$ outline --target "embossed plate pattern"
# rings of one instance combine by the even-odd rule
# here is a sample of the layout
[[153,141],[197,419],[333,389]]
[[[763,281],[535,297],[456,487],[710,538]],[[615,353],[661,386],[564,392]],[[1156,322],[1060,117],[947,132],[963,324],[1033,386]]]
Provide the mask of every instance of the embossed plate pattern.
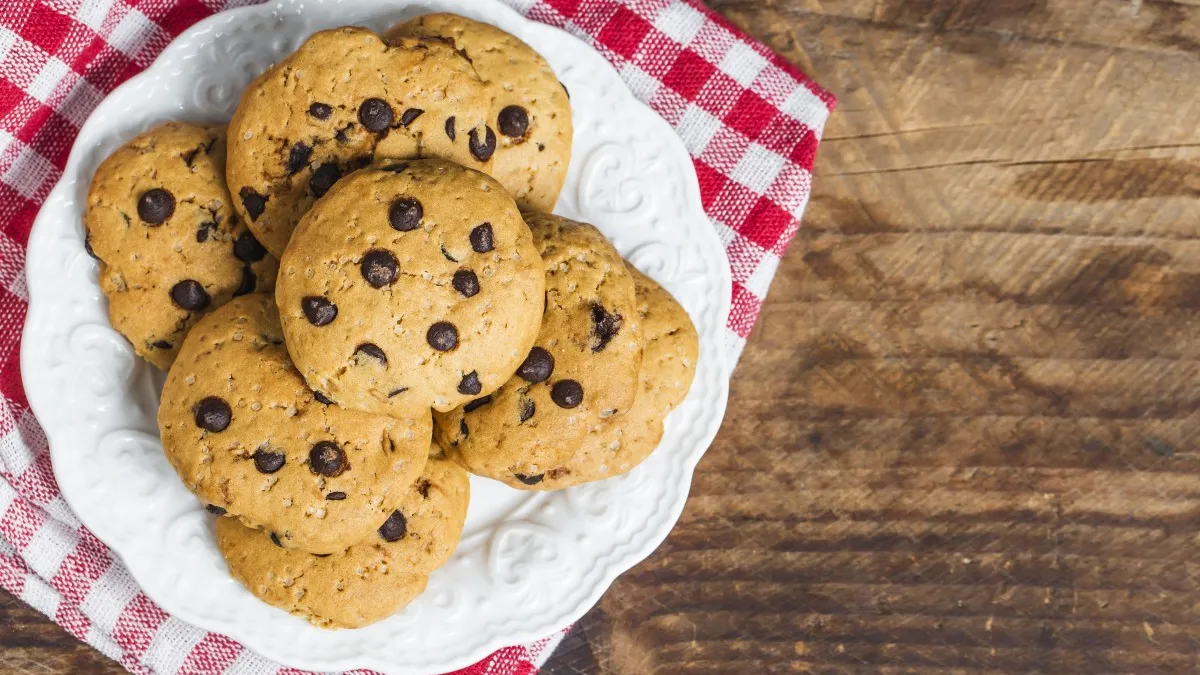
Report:
[[[23,341],[22,368],[30,404],[48,434],[55,473],[64,496],[85,525],[119,554],[146,593],[166,610],[186,621],[233,637],[258,652],[289,665],[320,670],[366,667],[392,672],[426,675],[467,665],[499,647],[543,637],[582,616],[617,576],[650,553],[665,537],[682,511],[694,466],[715,435],[725,408],[729,372],[723,341],[731,294],[730,270],[722,246],[703,211],[691,159],[668,125],[635,99],[605,59],[565,32],[528,21],[495,0],[406,2],[402,0],[283,1],[230,11],[200,22],[168,46],[151,68],[110,94],[82,128],[63,175],[37,217],[28,252],[30,308]],[[210,517],[183,487],[163,456],[154,420],[162,376],[135,356],[127,342],[110,327],[94,264],[84,251],[81,217],[89,182],[100,160],[132,136],[164,120],[226,121],[248,81],[318,29],[354,23],[381,30],[411,15],[444,10],[459,11],[511,31],[545,54],[572,93],[575,124],[574,157],[556,213],[597,224],[632,262],[665,285],[689,311],[701,335],[701,354],[695,384],[686,402],[670,416],[661,449],[630,475],[554,493],[521,493],[489,480],[475,479],[466,534],[452,562],[432,576],[428,592],[404,612],[369,628],[326,632],[257,601],[230,576],[214,545]]]

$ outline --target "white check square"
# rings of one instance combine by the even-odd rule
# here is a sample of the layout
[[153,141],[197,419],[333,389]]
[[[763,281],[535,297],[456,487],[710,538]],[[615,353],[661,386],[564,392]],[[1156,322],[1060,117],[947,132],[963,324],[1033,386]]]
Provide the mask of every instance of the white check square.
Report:
[[730,174],[732,178],[758,194],[764,194],[773,183],[780,172],[786,164],[785,158],[757,143],[751,143],[742,157]]

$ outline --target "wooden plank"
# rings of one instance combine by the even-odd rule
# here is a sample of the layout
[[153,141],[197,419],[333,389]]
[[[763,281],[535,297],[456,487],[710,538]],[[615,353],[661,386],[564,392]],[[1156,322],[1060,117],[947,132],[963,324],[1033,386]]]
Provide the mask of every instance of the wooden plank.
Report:
[[584,625],[595,655],[589,673],[960,673],[1197,673],[1200,648],[1200,555],[1200,244],[1196,207],[1200,184],[1200,13],[1196,3],[1052,0],[721,0],[712,4],[837,91],[842,103],[825,132],[805,227],[788,253],[734,379],[726,425],[695,475],[692,497],[677,528],[659,551],[616,583]]
[[19,675],[47,675],[53,673],[87,673],[97,675],[115,675],[126,672],[119,665],[68,634],[41,614],[0,589],[0,673]]

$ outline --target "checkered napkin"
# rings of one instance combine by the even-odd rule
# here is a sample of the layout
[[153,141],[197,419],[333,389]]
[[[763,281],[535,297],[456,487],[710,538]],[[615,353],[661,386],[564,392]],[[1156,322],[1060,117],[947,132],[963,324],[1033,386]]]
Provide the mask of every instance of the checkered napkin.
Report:
[[[0,305],[0,586],[52,618],[72,634],[137,673],[209,673],[282,672],[280,668],[229,638],[200,630],[167,614],[142,593],[119,560],[76,519],[59,494],[51,469],[45,436],[29,410],[19,375],[18,346],[28,298],[23,271],[25,250],[34,216],[61,172],[78,129],[104,95],[149,64],[176,34],[215,11],[254,0],[0,0]],[[729,356],[739,355],[785,248],[795,232],[809,194],[812,164],[824,122],[835,102],[833,97],[763,45],[753,42],[696,0],[504,0],[530,18],[564,28],[595,47],[614,64],[634,93],[673,125],[694,158],[705,210],[725,245],[733,271],[733,308],[727,331]],[[563,635],[559,634],[533,644],[503,649],[461,674],[534,674]]]

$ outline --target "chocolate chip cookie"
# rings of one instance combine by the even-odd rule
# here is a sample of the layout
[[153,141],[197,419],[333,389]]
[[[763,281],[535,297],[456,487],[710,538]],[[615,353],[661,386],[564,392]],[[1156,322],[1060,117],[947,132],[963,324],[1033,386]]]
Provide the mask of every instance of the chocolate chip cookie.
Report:
[[541,321],[545,275],[530,233],[511,197],[490,176],[443,160],[429,159],[385,163],[345,177],[302,219],[283,258],[276,296],[289,351],[308,383],[341,406],[388,415],[404,415],[418,409],[448,410],[493,391],[514,373],[532,345]]
[[526,43],[494,26],[449,13],[438,13],[417,17],[394,27],[384,36],[391,40],[407,37],[428,36],[450,39],[472,63],[476,72],[490,86],[492,98],[489,123],[497,132],[498,144],[490,173],[502,183],[522,208],[549,212],[553,209],[565,178],[571,153],[572,133],[572,115],[567,92],[546,60]]
[[406,38],[389,45],[368,29],[348,27],[316,32],[293,53],[252,82],[245,92],[229,126],[230,159],[227,177],[239,211],[268,250],[280,257],[299,218],[343,176],[377,158],[441,157],[478,169],[488,170],[499,141],[493,124],[488,122],[490,95],[469,61],[442,40]]
[[325,628],[353,628],[368,625],[399,611],[423,592],[430,572],[445,563],[453,554],[462,532],[469,498],[469,482],[466,472],[447,459],[430,459],[422,475],[410,486],[403,501],[371,535],[342,552],[322,556],[276,547],[267,534],[249,528],[231,519],[220,519],[217,524],[217,543],[233,575],[260,599]]
[[236,215],[225,181],[225,127],[172,122],[151,129],[118,149],[100,164],[90,186],[84,218],[87,251],[99,261],[99,283],[109,302],[109,316],[114,327],[131,342],[137,354],[164,371],[172,364],[187,332],[201,316],[239,295],[273,289],[277,264]]
[[489,396],[479,397],[452,412],[435,414],[435,434],[449,455],[473,473],[501,480],[517,487],[537,483],[545,472],[567,462],[590,429],[602,421],[629,411],[637,389],[637,375],[642,361],[643,341],[636,305],[633,279],[616,250],[595,227],[556,216],[529,212],[525,215],[542,258],[546,278],[545,313],[537,339],[512,378]]
[[317,553],[339,552],[370,534],[399,504],[426,462],[431,433],[428,410],[406,418],[390,418],[346,409],[323,402],[324,396],[309,389],[290,361],[272,297],[261,294],[239,297],[203,318],[190,332],[164,385],[157,421],[167,457],[189,489],[206,503],[254,528],[264,528],[279,546]]
[[686,397],[694,376],[698,357],[698,336],[688,314],[668,292],[647,276],[629,266],[634,279],[638,312],[645,340],[644,352],[637,393],[631,408],[625,413],[602,421],[590,430],[574,456],[563,464],[547,471],[543,476],[528,476],[519,486],[527,489],[552,490],[624,474],[645,460],[657,447],[662,437],[664,417]]

